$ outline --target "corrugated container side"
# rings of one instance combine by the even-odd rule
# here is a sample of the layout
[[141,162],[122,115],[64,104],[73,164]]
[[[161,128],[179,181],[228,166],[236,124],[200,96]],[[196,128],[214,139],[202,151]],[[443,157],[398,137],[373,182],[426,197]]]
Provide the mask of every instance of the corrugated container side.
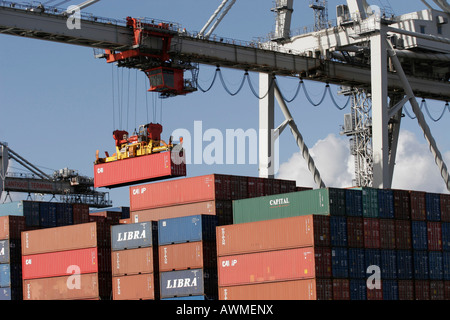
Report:
[[394,208],[394,200],[393,191],[389,189],[378,189],[378,204],[379,210],[378,217],[381,218],[388,218],[392,219],[395,217]]
[[227,256],[218,258],[218,278],[220,287],[226,286],[289,280],[306,279],[315,277],[315,257],[313,248],[299,248],[297,249],[279,250],[266,252]]
[[396,250],[385,249],[381,249],[380,251],[381,259],[381,278],[384,280],[393,280],[397,279],[397,257]]
[[430,281],[428,280],[415,280],[414,283],[415,300],[430,300]]
[[444,281],[444,296],[445,300],[450,300],[450,281]]
[[383,300],[383,281],[381,281],[381,288],[376,288],[378,287],[372,288],[367,287],[367,300]]
[[440,194],[440,199],[441,217],[441,221],[444,222],[450,222],[450,194]]
[[428,254],[428,260],[429,266],[428,264],[429,278],[431,280],[443,280],[444,278],[443,261],[443,256],[442,252],[438,251],[429,251]]
[[348,215],[347,220],[347,225],[348,243],[348,247],[357,248],[363,248],[364,246],[364,239],[363,218],[361,217],[349,217]]
[[442,253],[443,261],[442,259],[443,276],[444,280],[450,280],[450,252],[448,251],[443,251]]
[[395,223],[394,219],[380,219],[379,223],[380,225],[380,248],[383,249],[396,249],[396,242]]
[[317,300],[319,300],[328,301],[333,300],[333,280],[331,279],[315,278],[316,284],[316,290]]
[[275,219],[304,215],[316,214],[329,215],[342,209],[340,203],[330,202],[330,189],[316,189],[269,196],[247,199],[233,201],[233,224]]
[[441,217],[440,198],[440,194],[434,193],[426,193],[425,197],[426,211],[426,217],[428,221],[441,221]]
[[218,221],[217,216],[205,215],[196,215],[192,216],[175,218],[158,220],[158,241],[159,245],[188,242],[205,241],[212,241],[216,239],[216,235],[215,231],[217,226]]
[[334,278],[348,278],[349,275],[348,266],[349,261],[348,256],[348,249],[343,247],[333,247],[331,251],[332,257],[332,274]]
[[362,279],[350,279],[349,283],[350,299],[351,300],[367,300],[367,290],[366,281]]
[[24,216],[14,216],[10,215],[8,216],[0,216],[0,240],[15,239],[20,239],[21,235],[21,232],[25,230],[26,225]]
[[90,205],[77,203],[72,205],[73,219],[73,224],[77,224],[88,223],[89,221],[89,206]]
[[377,218],[379,214],[378,197],[378,189],[366,187],[360,188],[362,191],[363,216],[363,217],[376,218]]
[[380,248],[380,220],[376,218],[363,218],[364,234],[364,244],[365,248]]
[[345,216],[331,216],[330,219],[330,229],[331,241],[331,245],[336,247],[337,246],[346,247],[348,243],[347,226],[347,221]]
[[160,273],[160,288],[161,298],[178,297],[185,296],[206,295],[212,298],[210,299],[217,299],[218,293],[217,268],[212,269],[198,269],[163,272]]
[[73,207],[71,204],[63,203],[56,203],[56,226],[61,226],[72,225],[73,223]]
[[446,222],[441,222],[441,226],[442,244],[442,249],[445,251],[450,251],[450,223]]
[[413,249],[416,250],[427,250],[428,248],[427,231],[427,222],[425,221],[412,221],[411,223],[412,245]]
[[139,157],[125,159],[112,162],[98,164],[94,165],[94,188],[105,187],[111,188],[125,186],[137,183],[143,183],[169,177],[172,178],[186,175],[186,163],[184,157],[185,151],[180,151],[183,155],[179,156],[177,151],[167,151]]
[[21,264],[17,263],[8,263],[6,264],[0,264],[0,286],[1,288],[12,287],[18,287],[21,285],[22,281],[21,268]]
[[0,240],[0,263],[20,263],[21,261],[21,244],[20,240],[16,239],[13,239],[9,240]]
[[411,225],[411,221],[407,220],[395,220],[396,243],[396,249],[405,249],[407,250],[412,249],[412,244]]
[[362,217],[363,212],[362,205],[362,190],[346,189],[345,190],[346,215],[349,217]]
[[55,227],[57,226],[56,217],[56,203],[48,202],[40,202],[39,205],[40,227]]
[[410,198],[410,194],[408,190],[400,190],[394,189],[393,191],[394,203],[394,213],[395,219],[404,219],[409,220],[411,216]]
[[217,254],[215,241],[198,241],[196,242],[191,242],[163,245],[159,245],[159,268],[160,272],[191,269],[212,268],[217,268]]
[[441,222],[434,222],[428,221],[427,224],[427,232],[428,250],[433,251],[440,251],[443,249],[442,242],[442,233]]
[[117,276],[130,275],[142,273],[154,273],[154,253],[155,247],[145,247],[143,248],[138,248],[134,249],[111,251],[112,276]]
[[383,300],[399,300],[399,290],[398,281],[396,280],[383,280],[382,283],[383,296]]
[[22,255],[27,255],[51,252],[93,247],[97,246],[97,227],[95,222],[52,228],[29,231],[22,232],[21,240],[22,246]]
[[426,193],[425,192],[417,191],[410,191],[411,213],[411,219],[413,220],[417,220],[422,221],[426,220],[426,202],[425,197]]
[[333,300],[350,300],[350,280],[348,279],[333,279]]
[[239,254],[301,247],[329,245],[330,238],[329,221],[329,217],[325,216],[308,215],[302,216],[252,222],[239,224],[220,226],[216,227],[216,237],[218,256]]
[[440,301],[445,300],[445,293],[444,282],[442,281],[437,281],[431,280],[430,283],[430,300]]
[[352,279],[363,279],[366,277],[365,254],[365,250],[362,248],[348,248],[348,270],[349,278]]
[[141,274],[122,276],[114,277],[112,278],[113,288],[113,300],[155,300],[155,296],[154,273],[148,273],[146,274]]
[[70,282],[69,278],[74,276],[67,276],[46,278],[25,280],[23,282],[23,300],[74,300],[95,298],[99,297],[99,281],[97,273],[93,273],[89,274],[85,274],[79,275],[77,284],[81,286],[75,290],[75,285],[66,285]]
[[429,263],[428,252],[424,250],[415,250],[414,249],[413,254],[414,279],[417,280],[425,280],[429,279]]
[[71,250],[56,252],[22,256],[22,276],[24,280],[28,279],[54,277],[70,275],[74,274],[97,273],[98,271],[98,265],[97,248],[90,248],[86,249]]
[[332,276],[332,267],[331,248],[325,247],[316,247],[314,248],[315,256],[315,270],[316,278],[331,278]]
[[307,279],[303,280],[283,281],[277,282],[256,284],[235,286],[219,287],[219,300],[297,300],[316,300],[317,296],[316,279]]
[[365,267],[366,272],[367,270],[370,266],[376,266],[380,267],[381,265],[381,254],[379,249],[374,249],[366,248],[365,251],[364,255]]
[[398,280],[398,288],[399,300],[415,300],[414,284],[414,280]]
[[157,233],[157,223],[149,221],[150,222],[144,222],[128,224],[111,225],[111,248],[113,251],[118,250],[131,249],[145,247],[151,247],[153,244],[153,239],[156,238],[154,233]]
[[399,279],[408,280],[413,279],[414,274],[413,269],[413,258],[412,251],[410,250],[396,250],[397,260],[397,278]]

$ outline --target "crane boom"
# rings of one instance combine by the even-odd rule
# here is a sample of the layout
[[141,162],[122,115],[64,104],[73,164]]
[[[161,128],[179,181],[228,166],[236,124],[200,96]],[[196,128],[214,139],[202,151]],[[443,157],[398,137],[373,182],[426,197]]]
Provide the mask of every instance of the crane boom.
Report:
[[[215,38],[201,39],[182,31],[178,24],[168,23],[170,32],[174,33],[169,54],[172,58],[209,65],[220,66],[236,69],[287,76],[299,76],[305,79],[339,85],[362,87],[370,87],[371,79],[370,65],[364,66],[357,66],[328,59],[314,58],[277,45],[273,43],[240,42]],[[115,20],[82,15],[81,23],[82,29],[68,29],[66,23],[67,18],[61,14],[65,11],[39,12],[30,10],[22,6],[4,1],[0,7],[0,33],[10,35],[27,37],[81,46],[117,51],[124,51],[132,49],[133,43],[133,30],[127,27],[126,20]],[[450,82],[442,82],[408,76],[408,80],[415,94],[422,97],[445,101],[450,99]],[[161,50],[163,44],[160,36],[154,37],[148,36],[143,41],[142,48],[155,51]],[[394,73],[388,73],[389,90],[395,91],[402,88],[402,84]]]

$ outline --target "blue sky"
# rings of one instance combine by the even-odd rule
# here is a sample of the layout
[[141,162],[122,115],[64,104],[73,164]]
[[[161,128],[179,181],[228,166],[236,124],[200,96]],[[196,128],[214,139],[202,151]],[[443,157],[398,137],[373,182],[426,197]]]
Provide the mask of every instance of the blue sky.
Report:
[[[11,148],[33,163],[40,166],[48,172],[67,167],[77,170],[83,175],[93,176],[93,165],[96,150],[114,152],[113,130],[119,127],[117,108],[118,90],[112,88],[112,80],[117,81],[117,69],[102,60],[95,59],[93,49],[64,44],[0,35],[0,141],[8,142]],[[136,126],[150,121],[163,123],[163,139],[167,139],[174,130],[181,128],[193,131],[194,121],[202,121],[204,130],[215,127],[223,132],[227,129],[258,129],[258,100],[247,85],[236,96],[229,96],[218,80],[211,90],[205,93],[199,91],[190,95],[161,100],[146,92],[146,79],[139,72],[137,84],[135,71],[124,70],[123,109],[121,128],[132,132]],[[189,31],[199,31],[219,4],[219,0],[197,0],[193,1],[169,0],[165,1],[103,0],[85,10],[97,16],[113,18],[147,17],[176,22]],[[242,40],[253,40],[260,37],[264,38],[274,29],[273,0],[237,0],[236,4],[214,32],[220,36]],[[331,134],[347,142],[345,137],[338,136],[344,115],[350,112],[349,107],[340,112],[328,97],[321,106],[313,107],[302,93],[289,106],[307,145],[311,148]],[[258,176],[257,165],[216,165],[188,165],[188,176],[193,176],[214,173],[224,173],[253,176]],[[426,117],[440,149],[443,154],[450,152],[450,142],[448,138],[449,111],[436,123]],[[292,29],[313,25],[313,12],[308,6],[309,2],[296,0],[294,8]],[[291,134],[285,130],[280,139],[280,163],[288,162],[298,149]],[[426,8],[420,0],[393,1],[389,2],[396,15]],[[236,90],[245,72],[222,68],[223,76],[231,91]],[[418,144],[426,144],[416,121],[405,117],[401,129],[412,133]],[[128,205],[128,187],[108,190],[115,205]],[[200,64],[199,83],[203,88],[210,84],[215,68]],[[304,82],[312,98],[318,101],[324,89],[324,83]],[[281,91],[288,97],[293,96],[297,85],[297,79],[282,79]],[[444,107],[444,102],[427,101],[432,114],[437,117]],[[345,1],[328,0],[329,18],[335,19],[335,6]],[[337,95],[338,87],[331,87],[335,99],[343,105],[347,100]],[[278,108],[276,114],[276,125],[284,120]],[[250,78],[253,84],[258,85],[258,75],[251,73]],[[157,119],[152,118],[154,100],[156,100]],[[436,172],[434,161],[428,165]],[[132,80],[128,91],[128,77]],[[426,190],[428,186],[424,184],[419,187]],[[65,5],[79,3],[73,0]],[[378,6],[379,0],[371,3]],[[151,118],[146,118],[148,109]]]

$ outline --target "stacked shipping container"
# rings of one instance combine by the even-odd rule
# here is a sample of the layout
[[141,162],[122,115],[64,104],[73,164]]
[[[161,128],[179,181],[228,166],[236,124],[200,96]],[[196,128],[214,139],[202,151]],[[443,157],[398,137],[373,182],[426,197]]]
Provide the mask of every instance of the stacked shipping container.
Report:
[[[255,225],[266,222],[271,230],[260,231],[260,234],[249,232],[246,241],[240,239],[241,246],[245,247],[245,242],[259,244],[264,236],[273,239],[276,235],[288,238],[290,234],[301,233],[301,231],[286,232],[286,227],[277,227],[284,222],[289,225],[291,217],[307,215],[322,216],[329,220],[329,243],[324,246],[318,245],[320,238],[314,238],[315,264],[315,293],[318,299],[353,300],[380,300],[436,299],[444,298],[448,299],[450,260],[445,243],[450,240],[447,222],[441,221],[448,211],[447,203],[449,195],[438,195],[415,191],[387,190],[368,188],[342,189],[327,188],[237,201],[233,202],[234,228],[244,229],[244,225]],[[235,259],[222,260],[218,258],[220,298],[233,299],[230,283],[224,282],[233,262],[237,265],[239,260]],[[252,267],[245,271],[253,277],[253,284],[265,279],[259,275],[257,268]],[[226,230],[232,226],[217,227],[218,253],[221,254],[220,232],[231,232]],[[294,262],[296,257],[293,251],[287,258]],[[331,272],[324,273],[317,270],[327,270],[326,266],[331,266]],[[272,253],[276,252],[275,247],[267,246]],[[263,290],[263,284],[259,284],[259,290]],[[277,283],[277,287],[282,287],[282,283]],[[370,284],[380,284],[379,288]],[[442,202],[446,207],[442,211]],[[246,292],[250,292],[249,286]]]
[[218,223],[218,217],[213,215],[194,215],[190,216],[158,220],[158,226],[159,234],[158,238],[159,250],[159,264],[161,283],[161,299],[180,299],[213,300],[217,299],[217,259],[215,235],[215,229]]

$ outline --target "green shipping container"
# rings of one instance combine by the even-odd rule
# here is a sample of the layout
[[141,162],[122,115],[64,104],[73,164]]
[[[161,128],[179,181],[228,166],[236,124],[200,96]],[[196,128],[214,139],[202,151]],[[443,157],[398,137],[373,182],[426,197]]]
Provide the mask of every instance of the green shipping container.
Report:
[[378,218],[379,216],[378,192],[378,189],[374,188],[367,187],[364,187],[360,188],[356,188],[362,190],[362,199],[363,213],[363,217]]
[[274,219],[304,215],[316,214],[325,215],[337,215],[341,216],[345,215],[345,190],[336,188],[325,188],[267,196],[233,201],[233,223],[235,224]]

